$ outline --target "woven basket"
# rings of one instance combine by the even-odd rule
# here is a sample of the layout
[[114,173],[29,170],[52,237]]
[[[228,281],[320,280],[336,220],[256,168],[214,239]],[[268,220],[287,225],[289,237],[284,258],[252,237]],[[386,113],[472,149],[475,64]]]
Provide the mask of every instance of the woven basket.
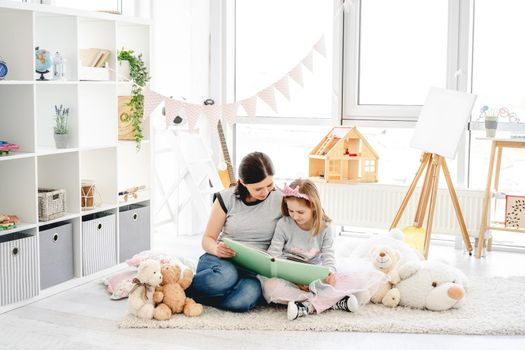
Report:
[[55,219],[64,216],[66,209],[66,194],[64,189],[57,189],[39,188],[38,191],[39,215],[39,221],[47,221]]

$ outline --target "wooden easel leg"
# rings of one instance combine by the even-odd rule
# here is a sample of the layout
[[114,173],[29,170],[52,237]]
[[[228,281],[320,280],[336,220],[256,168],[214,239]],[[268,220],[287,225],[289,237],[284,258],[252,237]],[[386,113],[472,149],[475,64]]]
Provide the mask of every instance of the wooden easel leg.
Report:
[[[499,183],[500,175],[501,163],[503,147],[499,146],[497,146],[497,154],[495,170],[494,187],[495,192],[499,192]],[[487,251],[491,251],[492,249],[492,237],[491,237],[487,239],[487,242],[486,247]]]
[[448,166],[445,159],[441,157],[440,161],[447,184],[448,189],[450,194],[455,211],[460,227],[464,243],[469,255],[472,255],[472,251],[473,249],[471,245],[470,240],[466,226],[457,195],[452,182],[449,171]]
[[424,253],[425,258],[428,258],[428,254],[430,242],[433,219],[435,208],[436,199],[439,180],[440,163],[439,158],[441,156],[433,155],[431,160],[432,162],[432,175],[431,184],[430,199],[430,203],[427,220],[426,230],[425,234]]
[[482,216],[479,235],[478,236],[478,241],[476,249],[476,258],[480,258],[482,254],[484,236],[486,231],[488,227],[488,212],[490,200],[491,193],[492,179],[494,167],[494,163],[496,150],[496,144],[493,140],[490,158],[489,167],[485,192],[483,203]]
[[400,219],[410,199],[425,168],[427,164],[431,158],[431,153],[423,153],[421,157],[421,163],[419,168],[407,192],[397,213],[390,227],[390,230],[394,228],[398,225]]
[[423,224],[429,198],[432,176],[431,172],[432,162],[430,157],[427,163],[427,168],[425,177],[424,182],[422,186],[419,200],[413,224],[414,227],[420,228]]

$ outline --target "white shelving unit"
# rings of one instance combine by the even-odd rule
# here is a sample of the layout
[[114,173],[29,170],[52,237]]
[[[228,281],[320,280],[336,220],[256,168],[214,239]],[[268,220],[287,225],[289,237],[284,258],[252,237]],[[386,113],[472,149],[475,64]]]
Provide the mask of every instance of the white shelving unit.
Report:
[[[118,141],[118,118],[117,103],[119,95],[129,95],[131,85],[118,79],[117,49],[126,48],[142,54],[146,67],[150,67],[150,47],[151,21],[103,13],[97,13],[33,4],[18,3],[0,0],[0,56],[8,63],[8,76],[0,82],[0,139],[20,145],[20,149],[7,156],[0,156],[0,213],[17,215],[22,222],[14,229],[0,232],[0,246],[11,235],[27,234],[40,238],[40,231],[64,223],[72,223],[74,275],[71,279],[43,290],[37,280],[38,293],[28,299],[14,298],[12,302],[4,296],[8,293],[0,286],[0,313],[51,294],[62,291],[114,270],[119,260],[119,245],[125,242],[125,232],[120,231],[119,212],[140,205],[149,207],[151,156],[149,125],[144,125],[144,140],[140,151],[136,151],[134,141]],[[115,257],[113,266],[87,276],[83,270],[83,257],[86,253],[83,244],[83,222],[104,212],[115,215]],[[109,81],[79,81],[79,50],[84,48],[103,48],[112,51],[109,59],[110,77]],[[66,60],[65,81],[36,81],[39,74],[35,73],[34,52],[36,46],[54,52],[59,51]],[[40,187],[66,190],[66,216],[41,223],[38,217],[38,191]],[[70,140],[68,149],[56,149],[53,137],[54,104],[70,107],[69,120]],[[96,208],[86,211],[81,209],[81,181],[87,179],[96,182]],[[139,192],[137,198],[130,198],[126,203],[117,193],[133,186],[146,186],[146,190]],[[33,260],[40,261],[42,252],[37,249]],[[0,266],[0,284],[7,271]]]

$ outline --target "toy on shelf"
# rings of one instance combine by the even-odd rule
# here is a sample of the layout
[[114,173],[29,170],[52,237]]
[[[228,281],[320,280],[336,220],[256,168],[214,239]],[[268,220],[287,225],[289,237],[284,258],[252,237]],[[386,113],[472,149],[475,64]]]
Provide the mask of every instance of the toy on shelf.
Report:
[[123,191],[121,191],[117,194],[120,196],[123,196],[124,201],[127,202],[130,197],[137,199],[138,197],[138,192],[145,189],[147,187],[143,186],[134,186],[136,187],[131,187]]
[[8,230],[16,228],[16,225],[20,222],[19,218],[15,215],[12,215],[0,214],[0,231],[4,230]]
[[362,134],[358,131],[356,127],[346,127],[340,126],[332,129],[310,153],[309,158],[309,177],[313,180],[317,181],[347,183],[360,182],[377,182],[378,166],[378,162],[379,156]]
[[9,143],[5,141],[1,141],[0,139],[0,156],[4,156],[9,155],[9,152],[14,150],[18,150],[19,148],[19,146],[18,145]]

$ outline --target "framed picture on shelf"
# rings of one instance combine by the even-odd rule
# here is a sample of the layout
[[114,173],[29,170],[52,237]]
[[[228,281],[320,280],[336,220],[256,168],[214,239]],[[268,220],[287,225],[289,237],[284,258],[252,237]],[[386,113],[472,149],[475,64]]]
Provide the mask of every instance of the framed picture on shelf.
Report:
[[506,199],[505,220],[505,227],[510,228],[525,228],[525,196],[506,195]]

